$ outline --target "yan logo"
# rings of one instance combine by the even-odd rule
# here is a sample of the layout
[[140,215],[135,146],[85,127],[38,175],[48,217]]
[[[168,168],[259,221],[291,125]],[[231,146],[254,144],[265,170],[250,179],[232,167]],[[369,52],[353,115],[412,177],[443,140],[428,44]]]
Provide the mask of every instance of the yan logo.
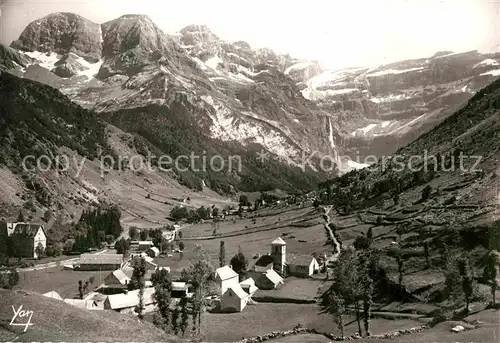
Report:
[[26,332],[29,326],[32,326],[31,320],[34,313],[32,310],[23,310],[23,305],[20,305],[18,309],[16,310],[14,306],[12,304],[12,309],[14,313],[14,314],[10,323],[11,326],[24,326],[24,332]]

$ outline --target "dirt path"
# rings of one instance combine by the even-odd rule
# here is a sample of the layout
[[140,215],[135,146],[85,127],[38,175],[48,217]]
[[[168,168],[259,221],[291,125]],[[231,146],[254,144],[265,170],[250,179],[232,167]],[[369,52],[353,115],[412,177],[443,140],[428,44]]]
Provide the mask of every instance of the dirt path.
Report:
[[324,225],[329,237],[334,244],[335,246],[335,250],[332,256],[329,257],[328,260],[330,262],[336,261],[341,251],[341,246],[340,244],[333,233],[329,225],[331,223],[329,214],[333,206],[326,206],[322,208],[326,209],[325,210],[325,215],[326,219],[325,221],[325,225]]

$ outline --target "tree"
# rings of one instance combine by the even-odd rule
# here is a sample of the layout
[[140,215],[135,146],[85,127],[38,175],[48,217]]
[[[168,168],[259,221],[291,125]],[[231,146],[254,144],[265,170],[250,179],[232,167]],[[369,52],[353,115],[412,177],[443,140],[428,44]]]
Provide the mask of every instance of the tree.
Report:
[[171,317],[171,313],[170,309],[171,299],[172,285],[169,274],[166,270],[162,269],[155,271],[152,277],[152,282],[155,288],[155,292],[153,296],[156,302],[156,308],[153,320],[154,324],[165,331],[169,331],[169,323],[175,319]]
[[177,335],[179,331],[179,323],[180,311],[177,305],[172,312],[171,319],[171,321],[172,329],[175,335]]
[[185,246],[184,242],[182,241],[180,241],[178,245],[179,246],[179,250],[182,251],[184,250]]
[[362,235],[360,235],[356,237],[353,243],[353,247],[354,246],[356,250],[364,250],[369,249],[371,244],[371,240],[366,236]]
[[35,249],[35,254],[36,254],[38,259],[41,259],[43,256],[44,258],[45,250],[42,244],[40,242]]
[[148,230],[145,229],[141,230],[141,231],[139,236],[141,241],[145,241],[148,240],[149,235]]
[[466,305],[465,310],[465,314],[469,314],[469,306],[472,299],[474,288],[474,280],[472,272],[468,258],[463,257],[458,260],[458,267],[462,280],[462,289],[465,299]]
[[239,206],[250,206],[250,203],[247,196],[243,194],[241,196],[240,194],[239,201]]
[[398,252],[396,255],[396,260],[398,268],[398,284],[401,289],[402,286],[403,279],[404,265],[404,260],[402,254]]
[[[328,288],[326,299],[331,302],[336,301],[333,305],[336,310],[340,306],[353,305],[355,309],[359,335],[362,335],[359,301],[362,300],[363,290],[361,287],[359,262],[355,249],[347,249],[342,251],[338,259],[335,263],[333,271],[333,282],[329,289]],[[335,297],[339,297],[343,300],[340,305]]]
[[137,227],[132,226],[132,227],[129,228],[129,235],[131,240],[137,240],[139,235],[139,232]]
[[120,240],[116,241],[115,246],[116,247],[114,247],[118,254],[127,255],[130,246],[129,242],[122,237]]
[[182,333],[183,337],[188,326],[189,316],[188,307],[187,309],[188,302],[187,298],[183,297],[185,298],[181,298],[180,304],[181,308],[180,321],[179,325],[179,329]]
[[133,270],[131,280],[128,286],[129,290],[139,289],[139,303],[136,309],[139,319],[143,319],[144,303],[145,274],[147,269],[146,266],[146,262],[143,257],[137,258],[137,257],[132,260],[132,264]]
[[362,291],[363,309],[363,319],[366,336],[370,336],[370,328],[369,330],[371,315],[371,308],[373,304],[373,299],[372,299],[374,288],[374,282],[371,276],[372,272],[372,268],[375,258],[374,254],[371,250],[370,252],[362,254],[359,260],[360,276],[360,283]]
[[425,201],[426,200],[428,200],[430,196],[432,191],[432,187],[429,185],[427,185],[427,186],[423,188],[421,195],[421,199]]
[[199,244],[195,249],[196,255],[195,259],[191,261],[191,265],[189,269],[182,272],[182,279],[188,282],[192,285],[194,293],[192,298],[193,310],[193,324],[198,330],[199,334],[201,330],[201,315],[204,309],[206,294],[212,282],[213,284],[214,278],[215,270],[210,261],[209,257]]
[[17,218],[17,222],[21,222],[25,223],[26,221],[26,219],[22,211],[20,211],[18,216]]
[[398,236],[398,241],[400,242],[402,241],[402,237],[405,233],[405,224],[398,224],[396,228],[396,232]]
[[497,251],[493,250],[487,254],[484,264],[483,275],[485,280],[489,283],[492,297],[492,307],[495,308],[496,306],[496,299],[495,295],[497,287],[497,273],[498,259],[500,255]]
[[239,274],[244,271],[246,270],[247,264],[247,260],[242,251],[240,246],[237,254],[233,256],[231,260],[230,259],[230,264],[232,268],[235,272]]
[[173,208],[172,209],[170,213],[170,217],[177,221],[180,220],[188,218],[189,214],[189,213],[186,207],[182,206],[183,207],[177,206]]
[[0,274],[0,287],[6,289],[12,289],[18,284],[19,280],[19,275],[16,269],[17,268],[10,268],[7,273]]
[[225,242],[223,241],[220,242],[219,260],[219,266],[222,267],[226,264],[225,257]]
[[335,324],[337,325],[341,333],[342,341],[344,338],[344,322],[343,317],[346,311],[345,302],[342,296],[336,293],[333,289],[329,289],[328,291],[323,294],[322,299],[320,305],[322,309],[322,313],[327,313],[331,315]]
[[79,280],[78,282],[78,286],[79,298],[82,299],[83,299],[84,293],[83,287],[83,283],[82,280]]

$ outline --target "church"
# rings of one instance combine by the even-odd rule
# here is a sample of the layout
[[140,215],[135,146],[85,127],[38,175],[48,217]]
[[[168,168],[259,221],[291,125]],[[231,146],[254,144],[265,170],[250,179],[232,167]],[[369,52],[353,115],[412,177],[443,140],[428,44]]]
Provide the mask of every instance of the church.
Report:
[[252,270],[255,273],[265,273],[272,269],[282,277],[284,276],[309,277],[318,272],[319,268],[319,262],[311,255],[291,254],[287,257],[286,243],[280,236],[271,242],[271,251],[266,255],[261,256],[255,263]]

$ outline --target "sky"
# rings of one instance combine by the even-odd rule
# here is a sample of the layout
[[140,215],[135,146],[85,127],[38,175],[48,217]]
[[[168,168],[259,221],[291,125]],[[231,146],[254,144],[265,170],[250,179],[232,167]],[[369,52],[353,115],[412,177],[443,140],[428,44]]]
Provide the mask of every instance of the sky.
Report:
[[288,53],[296,58],[319,61],[327,68],[374,66],[403,59],[428,57],[439,51],[450,51],[459,52],[473,50],[484,52],[500,52],[500,0],[286,0],[115,0],[74,0],[58,1],[36,0],[0,0],[0,43],[7,44],[18,38],[23,29],[32,21],[54,12],[74,12],[99,24],[126,14],[147,14],[165,33],[173,33],[190,24],[206,25],[223,40],[230,41],[244,40],[255,48],[268,47],[279,53]]

